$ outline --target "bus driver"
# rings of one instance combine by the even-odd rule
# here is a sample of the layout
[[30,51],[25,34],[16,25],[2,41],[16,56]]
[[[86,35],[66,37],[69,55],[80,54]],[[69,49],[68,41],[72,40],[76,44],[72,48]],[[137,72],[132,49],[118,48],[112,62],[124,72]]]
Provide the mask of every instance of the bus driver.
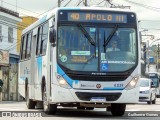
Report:
[[112,41],[111,43],[111,47],[109,49],[108,47],[106,51],[108,52],[111,51],[120,51],[119,47],[118,49],[117,46],[117,41]]

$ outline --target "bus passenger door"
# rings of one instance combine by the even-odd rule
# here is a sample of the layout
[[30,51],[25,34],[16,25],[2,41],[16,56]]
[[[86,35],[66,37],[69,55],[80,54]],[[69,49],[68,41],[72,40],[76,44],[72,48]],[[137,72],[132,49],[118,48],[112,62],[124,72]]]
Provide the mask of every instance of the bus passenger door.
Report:
[[32,99],[33,99],[37,98],[34,96],[36,95],[35,92],[35,87],[36,73],[36,65],[35,67],[36,63],[35,65],[36,59],[36,46],[35,48],[36,44],[36,40],[37,36],[36,33],[35,35],[33,31],[32,41],[32,45],[31,58],[31,87],[32,85],[31,89]]

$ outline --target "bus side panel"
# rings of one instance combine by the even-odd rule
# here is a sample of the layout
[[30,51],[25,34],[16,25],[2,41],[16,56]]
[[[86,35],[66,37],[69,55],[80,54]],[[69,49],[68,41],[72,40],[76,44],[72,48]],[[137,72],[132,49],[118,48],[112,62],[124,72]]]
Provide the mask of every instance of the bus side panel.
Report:
[[[19,64],[19,81],[18,86],[19,84],[19,92],[25,99],[25,85],[27,79],[29,87],[30,88],[31,88],[30,85],[32,84],[31,81],[31,73],[30,60],[25,61],[21,62]],[[31,91],[30,94],[28,95],[31,95]]]
[[47,57],[49,55],[44,56],[36,58],[36,66],[35,70],[36,68],[35,72],[36,70],[35,76],[37,76],[35,80],[35,84],[36,88],[35,86],[35,91],[36,95],[35,93],[35,99],[41,101],[42,101],[42,79],[44,79],[46,83],[48,82],[47,75],[47,65],[48,61],[47,63]]
[[34,99],[35,99],[36,92],[35,89],[36,85],[35,87],[35,81],[37,77],[36,74],[37,76],[36,71],[36,46],[37,40],[36,42],[37,36],[37,29],[36,27],[33,31],[32,39],[31,54],[31,65],[30,63],[31,69],[31,84],[32,82],[30,91],[32,94],[31,98]]

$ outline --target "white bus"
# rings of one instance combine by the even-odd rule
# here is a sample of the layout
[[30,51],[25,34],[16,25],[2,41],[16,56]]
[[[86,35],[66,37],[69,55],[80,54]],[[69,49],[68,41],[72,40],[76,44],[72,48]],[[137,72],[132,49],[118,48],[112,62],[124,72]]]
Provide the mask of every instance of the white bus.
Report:
[[[126,108],[126,104],[134,103],[138,103],[139,97],[139,77],[141,72],[140,67],[140,43],[138,35],[137,17],[135,13],[133,12],[116,9],[110,9],[94,7],[84,7],[80,8],[57,8],[43,16],[43,17],[23,31],[19,67],[19,93],[26,98],[27,108],[32,109],[39,103],[42,101],[45,113],[50,114],[50,113],[55,114],[59,106],[66,107],[77,107],[77,109],[87,109],[92,110],[97,107],[106,108],[111,111],[112,115],[119,116],[123,115]],[[116,51],[111,50],[112,46],[117,47]],[[108,47],[111,49],[107,51]]]

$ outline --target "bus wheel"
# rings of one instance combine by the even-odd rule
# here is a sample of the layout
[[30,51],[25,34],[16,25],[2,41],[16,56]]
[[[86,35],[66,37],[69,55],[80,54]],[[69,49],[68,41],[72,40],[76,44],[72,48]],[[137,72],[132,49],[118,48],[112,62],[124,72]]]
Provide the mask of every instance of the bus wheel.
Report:
[[49,104],[47,100],[47,96],[46,87],[44,87],[42,95],[44,96],[42,96],[43,98],[43,104],[44,112],[47,114],[55,114],[57,110],[57,105],[55,104]]
[[113,116],[121,116],[125,113],[126,105],[127,104],[117,104],[119,103],[115,104],[117,103],[112,103],[111,106],[111,112]]
[[151,93],[150,100],[151,101],[147,101],[147,104],[152,104],[152,95]]
[[[29,90],[27,86],[27,89],[26,89],[26,95],[25,96],[27,96],[25,97],[26,98],[26,104],[28,109],[35,109],[36,102],[30,99],[29,99]],[[28,86],[28,85],[27,85]]]
[[152,100],[152,104],[156,104],[156,94],[155,97],[153,101]]
[[152,104],[156,104],[156,97],[152,102]]

